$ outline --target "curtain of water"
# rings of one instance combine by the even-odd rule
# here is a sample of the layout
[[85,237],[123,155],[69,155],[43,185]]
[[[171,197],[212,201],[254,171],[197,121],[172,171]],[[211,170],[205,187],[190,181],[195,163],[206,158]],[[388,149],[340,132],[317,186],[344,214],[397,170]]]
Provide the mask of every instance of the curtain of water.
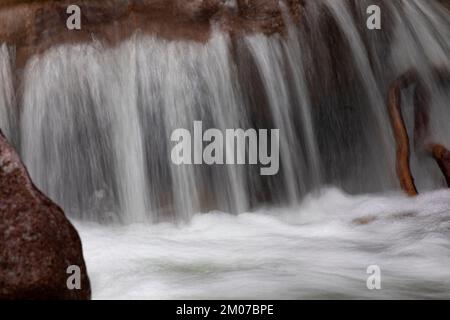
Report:
[[[216,30],[207,43],[168,41],[138,34],[113,49],[98,42],[80,45],[61,45],[29,60],[23,73],[19,115],[15,102],[10,50],[4,45],[0,47],[0,126],[7,135],[18,135],[13,141],[19,149],[35,183],[74,217],[91,220],[132,222],[189,219],[193,213],[214,210],[243,212],[268,203],[296,205],[305,194],[325,184],[335,184],[352,193],[389,191],[396,188],[393,139],[386,111],[386,96],[389,83],[410,67],[416,67],[432,92],[431,129],[433,138],[441,143],[450,141],[449,91],[433,78],[431,70],[434,66],[449,68],[449,14],[432,1],[383,1],[383,30],[365,30],[367,1],[356,2],[351,8],[348,1],[322,0],[306,2],[300,29],[293,25],[286,6],[281,5],[287,29],[286,34],[277,36],[251,35],[231,41],[227,34]],[[273,177],[261,177],[257,166],[229,165],[173,165],[170,158],[172,144],[170,137],[174,129],[183,128],[192,131],[195,120],[203,121],[203,129],[280,129],[280,173]],[[443,182],[434,163],[428,162],[425,166],[413,159],[419,183],[428,188],[439,188]],[[405,114],[412,108],[410,99],[405,98]]]
[[15,133],[16,125],[15,127],[16,118],[14,110],[15,107],[14,102],[12,70],[11,62],[10,51],[6,44],[0,45],[0,128],[6,136],[13,141],[15,141]]
[[372,168],[375,177],[384,175],[390,172],[389,168],[393,168],[394,159],[393,138],[386,109],[385,99],[381,93],[370,63],[368,54],[353,17],[347,3],[343,3],[332,0],[326,0],[324,1],[338,25],[340,30],[348,44],[352,61],[358,75],[365,94],[368,98],[368,105],[358,105],[357,108],[365,108],[364,112],[368,114],[368,120],[374,123],[369,127],[371,131],[366,131],[362,134],[366,135],[369,157],[378,160]]
[[[394,15],[395,28],[393,46],[390,56],[391,60],[391,68],[396,74],[400,74],[411,68],[417,69],[424,84],[430,92],[431,99],[430,110],[430,134],[428,142],[440,143],[450,148],[450,119],[449,106],[450,92],[447,85],[438,82],[432,71],[437,69],[450,71],[450,15],[448,11],[439,9],[435,3],[414,0],[391,4]],[[417,152],[412,155],[411,162],[418,186],[422,189],[432,189],[439,185],[444,186],[445,182],[440,171],[432,160],[421,152]],[[413,102],[410,95],[404,97],[404,107],[407,115],[413,113]],[[411,133],[414,121],[412,117],[407,118],[407,124]]]

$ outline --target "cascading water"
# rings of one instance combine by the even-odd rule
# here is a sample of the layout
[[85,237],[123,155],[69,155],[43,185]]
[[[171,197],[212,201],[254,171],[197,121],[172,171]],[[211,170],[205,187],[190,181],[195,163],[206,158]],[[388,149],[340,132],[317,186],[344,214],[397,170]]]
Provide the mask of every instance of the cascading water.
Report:
[[[87,254],[104,274],[118,274],[120,266],[103,265],[103,259],[113,259],[129,249],[122,243],[139,248],[142,240],[151,247],[153,276],[146,279],[153,285],[165,282],[160,291],[173,298],[186,297],[185,287],[190,288],[189,297],[210,297],[184,278],[182,287],[163,272],[182,277],[185,269],[208,291],[221,291],[204,275],[221,274],[231,283],[218,298],[230,296],[238,284],[227,275],[232,271],[251,284],[238,296],[247,299],[258,285],[272,289],[269,279],[278,279],[275,291],[283,297],[320,297],[320,293],[312,289],[315,284],[325,287],[331,282],[319,276],[334,273],[317,253],[326,250],[332,267],[343,276],[331,291],[335,293],[347,285],[344,297],[361,295],[357,273],[375,260],[389,259],[387,277],[394,282],[388,297],[416,297],[404,293],[403,284],[395,281],[403,264],[418,265],[429,258],[425,252],[439,258],[426,265],[434,272],[411,271],[410,277],[423,279],[428,283],[444,283],[436,291],[437,297],[448,297],[448,247],[448,192],[425,194],[412,202],[397,195],[399,187],[395,173],[395,145],[386,107],[389,84],[410,68],[415,68],[431,93],[430,118],[430,138],[450,148],[450,128],[449,89],[432,75],[435,67],[450,69],[450,14],[432,0],[379,1],[383,11],[383,30],[365,29],[366,9],[373,1],[305,0],[300,26],[293,25],[284,1],[280,4],[286,26],[285,35],[250,34],[237,38],[216,27],[206,43],[182,40],[170,41],[139,33],[113,48],[99,42],[59,45],[31,58],[24,69],[20,95],[14,96],[13,48],[0,46],[0,127],[18,148],[34,182],[75,220],[88,241]],[[171,133],[178,128],[192,129],[195,120],[202,120],[203,128],[280,129],[280,172],[275,176],[261,176],[256,165],[174,165],[171,160]],[[435,190],[444,186],[444,180],[435,162],[418,151],[412,154],[413,173],[421,190]],[[353,222],[361,218],[376,222],[379,216],[391,226],[379,233],[374,225],[355,231]],[[405,89],[403,107],[408,128],[412,133],[413,91]],[[123,280],[128,289],[124,297],[136,297],[141,281],[130,275]],[[182,234],[171,224],[147,225],[165,221],[191,221]],[[250,254],[262,267],[245,258],[259,245],[267,245],[268,257],[255,253]],[[94,288],[105,288],[109,280],[93,270]],[[114,297],[121,288],[104,289],[99,296]],[[390,222],[393,216],[414,217],[404,222]],[[360,195],[371,192],[396,194],[382,197]],[[354,195],[350,196],[326,188],[329,184]],[[231,258],[230,262],[210,253],[220,247],[221,255]],[[428,237],[417,227],[423,223],[429,224]],[[117,242],[117,255],[103,239]],[[148,254],[145,250],[137,251],[135,261]],[[109,226],[109,222],[124,222],[127,227]],[[281,271],[289,273],[294,279],[286,282]],[[412,258],[403,257],[403,249],[416,255]],[[105,223],[106,227],[90,224],[85,221]],[[242,213],[236,217],[216,212]],[[147,297],[155,297],[155,291],[146,291]],[[304,255],[312,257],[304,266]],[[420,289],[420,280],[411,284]],[[301,288],[296,287],[297,282],[307,285]],[[186,269],[183,261],[192,261]],[[204,216],[199,212],[213,212]]]
[[0,116],[0,128],[4,133],[10,139],[14,142],[15,135],[14,135],[16,119],[14,111],[14,107],[13,80],[12,74],[10,53],[8,47],[4,44],[0,46]]
[[[60,47],[29,63],[26,70],[24,106],[21,122],[23,158],[37,184],[63,205],[67,211],[92,219],[103,219],[95,216],[101,208],[111,207],[104,214],[129,222],[158,218],[149,213],[163,209],[181,219],[190,217],[192,213],[202,211],[201,203],[211,196],[225,210],[241,212],[248,208],[247,187],[242,169],[230,166],[211,170],[193,167],[178,167],[170,163],[170,133],[177,128],[190,128],[194,120],[203,119],[211,128],[249,128],[240,91],[228,51],[228,38],[218,33],[207,45],[183,42],[171,43],[147,37],[135,37],[115,49],[105,49],[100,44]],[[48,82],[38,81],[43,76]]]
[[[450,48],[449,20],[446,12],[442,12],[433,2],[426,4],[421,1],[402,1],[402,5],[407,14],[401,15],[398,10],[393,10],[396,24],[394,43],[391,55],[391,67],[395,74],[400,74],[410,68],[416,68],[431,94],[430,117],[430,140],[438,141],[448,147],[450,140],[448,102],[450,97],[447,87],[437,85],[436,80],[432,75],[433,69],[438,68],[445,70],[450,70],[450,61],[448,53]],[[442,178],[441,173],[431,158],[425,157],[420,153],[413,153],[411,161],[413,170],[416,174],[418,184],[421,188],[432,189],[436,187],[436,182]],[[405,97],[405,110],[409,110],[409,115],[413,115],[413,105],[411,97]],[[409,130],[412,131],[413,119],[407,117]]]
[[[354,15],[346,2],[324,0],[305,5],[305,27],[323,43],[318,47],[311,46],[303,31],[293,26],[284,3],[280,3],[288,30],[286,37],[278,36],[249,35],[237,41],[238,55],[233,54],[231,39],[217,30],[206,44],[182,41],[171,42],[137,34],[117,47],[108,48],[97,42],[81,45],[62,45],[30,60],[24,72],[23,91],[20,114],[14,114],[11,69],[7,47],[3,44],[1,54],[2,98],[2,130],[20,132],[21,153],[36,183],[75,217],[101,221],[155,221],[169,219],[186,220],[196,212],[215,209],[231,212],[244,212],[265,202],[295,204],[307,193],[325,184],[336,184],[351,192],[382,191],[395,188],[393,140],[385,105],[387,83],[409,67],[417,65],[424,74],[434,65],[448,66],[448,15],[431,3],[408,1],[387,4],[392,16],[389,29],[395,36],[390,48],[379,55],[366,51],[376,47],[377,38],[366,41],[367,35],[360,33],[358,14]],[[281,172],[276,178],[261,178],[249,166],[176,166],[170,163],[170,133],[177,128],[191,128],[194,120],[203,120],[208,127],[222,129],[231,128],[272,127],[281,129]],[[312,101],[310,90],[328,90],[322,83],[308,84],[308,73],[315,72],[328,85],[333,81],[323,66],[333,62],[324,60],[322,65],[311,67],[315,54],[333,57],[333,47],[327,46],[320,16],[324,10],[329,12],[344,43],[348,45],[348,57],[336,63],[354,66],[349,75],[356,74],[354,82],[361,83],[365,96],[355,92],[342,101],[330,91],[330,98]],[[439,186],[438,171],[430,164],[426,170],[416,170],[427,188]],[[437,105],[442,104],[438,119],[446,119],[445,94],[430,81]],[[378,69],[387,52],[390,57],[388,62],[394,72],[387,73]],[[20,117],[20,129],[13,123]],[[353,171],[342,167],[352,163]],[[435,173],[431,182],[427,170]],[[358,131],[359,138],[347,132]],[[440,139],[450,137],[440,133]],[[362,2],[357,8],[366,8]]]
[[[371,115],[368,117],[375,123],[372,129],[369,145],[370,145],[369,153],[371,158],[377,158],[379,163],[375,168],[375,172],[381,176],[384,172],[390,172],[389,168],[393,167],[394,152],[392,147],[393,143],[389,122],[385,106],[385,101],[378,87],[375,77],[371,68],[369,58],[362,40],[352,16],[349,7],[333,0],[324,0],[325,4],[329,9],[345,38],[351,50],[351,59],[353,60],[363,88],[369,100],[368,108],[364,111]],[[379,155],[383,155],[380,159]]]

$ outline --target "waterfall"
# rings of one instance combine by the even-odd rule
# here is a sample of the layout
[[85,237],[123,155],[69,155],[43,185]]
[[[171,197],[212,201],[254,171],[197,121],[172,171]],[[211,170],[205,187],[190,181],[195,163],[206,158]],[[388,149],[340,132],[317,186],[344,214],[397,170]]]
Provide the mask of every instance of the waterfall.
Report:
[[[242,97],[228,50],[229,38],[217,32],[207,45],[187,42],[170,42],[137,35],[113,50],[105,48],[99,43],[91,45],[63,46],[53,49],[41,58],[30,61],[25,72],[24,108],[21,120],[22,155],[36,183],[64,206],[70,212],[75,212],[90,219],[99,219],[97,210],[103,210],[103,218],[129,222],[145,220],[155,221],[162,212],[177,219],[188,219],[193,213],[201,211],[204,202],[215,201],[224,210],[241,213],[249,208],[243,167],[225,166],[214,170],[192,166],[177,167],[170,162],[170,133],[177,128],[190,128],[194,120],[202,120],[212,128],[249,128]],[[39,81],[43,76],[47,81]]]
[[365,134],[369,134],[368,141],[370,158],[378,158],[378,165],[374,168],[376,175],[382,175],[393,167],[394,159],[393,138],[385,105],[385,100],[381,93],[371,67],[368,55],[362,39],[358,31],[358,27],[354,21],[347,3],[342,3],[331,0],[325,0],[325,4],[329,8],[350,48],[350,54],[361,82],[365,94],[368,98],[369,102],[366,110],[370,115],[369,117],[374,124],[370,133],[366,132]]
[[[430,116],[430,141],[434,141],[450,147],[450,128],[448,124],[450,120],[449,107],[450,95],[448,84],[441,86],[432,75],[434,68],[450,71],[450,57],[448,53],[450,49],[450,17],[448,11],[440,10],[435,2],[415,1],[403,1],[398,4],[391,4],[394,15],[395,27],[393,46],[390,57],[390,68],[394,70],[394,74],[400,74],[413,67],[417,69],[424,84],[431,93]],[[415,172],[417,183],[420,188],[431,189],[436,188],[436,182],[442,179],[441,173],[431,158],[416,152],[411,157],[412,170]],[[411,97],[405,96],[404,110],[410,110],[414,109]],[[406,117],[408,127],[411,131],[414,119]]]
[[[265,205],[296,206],[309,193],[331,183],[351,193],[384,192],[398,189],[395,173],[395,148],[386,108],[388,84],[409,68],[416,67],[432,91],[431,124],[433,138],[441,143],[450,142],[449,92],[431,76],[433,66],[450,68],[449,54],[450,44],[449,14],[432,1],[411,0],[385,3],[382,30],[365,30],[367,1],[357,2],[355,11],[349,7],[347,1],[321,0],[306,2],[300,27],[294,24],[285,5],[281,3],[287,33],[282,35],[251,34],[234,38],[215,27],[207,43],[183,40],[170,41],[138,32],[113,48],[99,41],[83,44],[61,44],[30,58],[24,69],[20,96],[14,97],[12,58],[13,50],[4,44],[0,48],[0,127],[17,147],[36,185],[65,209],[73,218],[104,222],[134,222],[187,221],[196,213],[217,210],[240,214]],[[204,129],[280,129],[280,172],[277,176],[260,177],[257,166],[239,165],[176,165],[171,162],[171,133],[178,128],[191,130],[195,120],[202,120]],[[413,155],[413,168],[421,186],[427,189],[439,188],[444,184],[435,164],[429,161],[423,166],[419,156]],[[411,92],[405,92],[405,114],[412,108]]]
[[15,141],[15,123],[16,119],[14,111],[13,111],[15,107],[14,103],[13,86],[13,79],[12,75],[10,51],[6,44],[0,45],[0,128],[6,136],[13,141]]

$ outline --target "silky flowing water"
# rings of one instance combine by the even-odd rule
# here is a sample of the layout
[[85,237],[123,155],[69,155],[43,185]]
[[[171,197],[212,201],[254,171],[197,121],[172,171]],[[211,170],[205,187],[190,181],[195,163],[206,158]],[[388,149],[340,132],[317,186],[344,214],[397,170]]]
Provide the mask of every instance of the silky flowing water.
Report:
[[[196,215],[189,224],[177,226],[169,223],[153,225],[103,226],[93,223],[76,223],[84,244],[85,255],[91,278],[94,299],[344,299],[450,299],[450,191],[440,191],[424,194],[413,200],[401,195],[351,196],[336,189],[325,189],[318,195],[306,198],[302,205],[295,208],[262,210],[236,216],[220,212]],[[367,268],[373,265],[379,266],[381,273],[381,290],[368,290],[366,283],[368,277]],[[373,221],[365,226],[359,223],[364,220]]]
[[[234,39],[215,26],[208,42],[170,41],[139,33],[112,48],[97,40],[87,44],[59,45],[30,58],[21,75],[20,89],[13,74],[15,49],[3,43],[0,47],[0,127],[19,151],[35,184],[59,205],[75,223],[82,237],[94,298],[450,298],[450,192],[443,190],[446,183],[435,162],[413,150],[412,167],[421,196],[408,199],[400,193],[395,171],[395,146],[386,108],[388,84],[410,68],[416,68],[431,93],[430,118],[430,138],[450,148],[450,93],[447,86],[433,77],[431,70],[450,67],[450,13],[430,0],[383,1],[383,30],[365,30],[366,9],[370,1],[357,1],[352,9],[345,0],[307,1],[301,28],[294,25],[284,4],[280,2],[287,28],[285,35],[250,34]],[[257,165],[174,165],[170,158],[172,131],[179,128],[192,129],[193,122],[199,120],[208,128],[280,129],[280,172],[274,176],[261,176]],[[367,269],[369,265],[379,265],[382,276],[382,290],[367,290]],[[403,104],[408,130],[412,131],[413,90],[404,90]]]

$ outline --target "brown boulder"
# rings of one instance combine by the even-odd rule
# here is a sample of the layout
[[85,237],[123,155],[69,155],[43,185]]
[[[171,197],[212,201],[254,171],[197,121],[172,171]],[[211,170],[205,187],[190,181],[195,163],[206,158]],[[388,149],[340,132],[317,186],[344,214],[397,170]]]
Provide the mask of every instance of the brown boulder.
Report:
[[[91,299],[90,285],[82,252],[81,242],[77,232],[65,216],[62,210],[35,187],[17,154],[0,131],[0,299]],[[79,266],[81,289],[68,289],[67,283],[73,272],[67,273],[69,266]]]

